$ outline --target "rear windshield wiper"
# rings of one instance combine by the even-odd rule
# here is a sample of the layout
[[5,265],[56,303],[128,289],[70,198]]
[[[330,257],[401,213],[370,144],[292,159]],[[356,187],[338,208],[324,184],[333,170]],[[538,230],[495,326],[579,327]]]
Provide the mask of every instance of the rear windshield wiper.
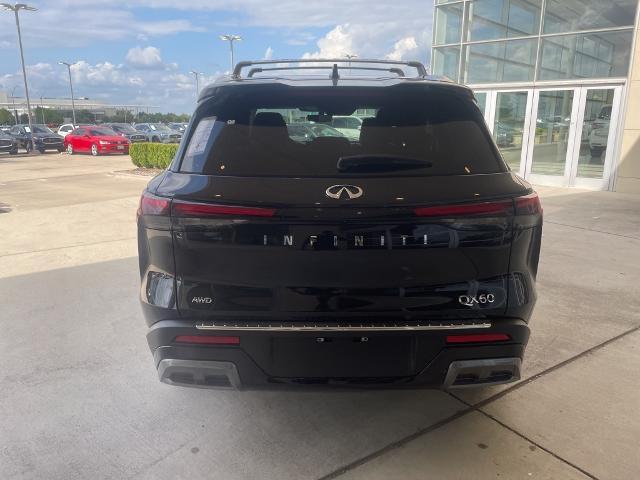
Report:
[[387,154],[362,154],[358,155],[344,156],[338,159],[337,166],[338,171],[342,172],[353,171],[380,172],[399,170],[404,170],[424,168],[428,168],[433,165],[430,161],[418,158]]

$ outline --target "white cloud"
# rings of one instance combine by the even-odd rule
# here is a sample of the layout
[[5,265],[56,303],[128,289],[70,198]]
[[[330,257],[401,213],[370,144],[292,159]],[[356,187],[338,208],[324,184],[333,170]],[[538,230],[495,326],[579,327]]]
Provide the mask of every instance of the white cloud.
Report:
[[273,54],[274,52],[271,46],[269,46],[266,50],[263,59],[267,60],[271,60],[273,58]]
[[348,54],[357,54],[357,51],[354,47],[354,29],[348,24],[343,25],[338,25],[317,42],[318,51],[310,53],[308,52],[304,54],[304,58],[341,58]]
[[369,58],[385,58],[395,60],[416,60],[424,62],[430,57],[430,37],[427,26],[417,23],[409,24],[388,21],[383,23],[375,24],[349,23],[338,25],[317,41],[317,50],[305,53],[304,58],[342,58],[349,54],[357,54],[360,59]]
[[[386,55],[386,59],[400,61],[398,60],[403,60],[412,59],[411,54],[412,56],[419,47],[415,37],[411,36],[400,39],[395,43],[394,48],[392,52]],[[411,58],[407,58],[408,55]]]
[[159,48],[150,46],[144,48],[137,46],[129,50],[126,56],[126,60],[131,66],[146,68],[162,67],[164,66]]

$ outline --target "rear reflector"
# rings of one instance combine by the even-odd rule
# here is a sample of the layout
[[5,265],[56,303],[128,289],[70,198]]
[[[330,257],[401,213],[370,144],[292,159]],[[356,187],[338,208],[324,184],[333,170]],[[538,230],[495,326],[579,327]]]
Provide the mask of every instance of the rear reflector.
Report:
[[240,344],[240,338],[236,336],[194,336],[183,335],[175,337],[175,343],[207,344],[228,345],[236,345]]
[[144,191],[141,197],[138,211],[138,215],[168,215],[170,207],[170,199],[156,196]]
[[173,215],[181,217],[195,217],[218,216],[243,216],[266,217],[274,217],[276,209],[254,207],[250,207],[223,205],[209,204],[193,203],[178,201],[174,201],[173,206]]
[[513,204],[511,200],[506,200],[502,201],[464,204],[426,207],[419,207],[414,209],[415,215],[420,217],[443,216],[458,216],[489,215],[505,215],[513,213]]
[[532,194],[521,197],[515,198],[516,212],[517,215],[530,215],[541,214],[543,211],[538,194],[534,193]]
[[450,335],[446,337],[446,343],[454,344],[471,343],[494,342],[507,341],[511,339],[510,335],[499,333],[488,333],[486,334],[480,334],[458,335]]

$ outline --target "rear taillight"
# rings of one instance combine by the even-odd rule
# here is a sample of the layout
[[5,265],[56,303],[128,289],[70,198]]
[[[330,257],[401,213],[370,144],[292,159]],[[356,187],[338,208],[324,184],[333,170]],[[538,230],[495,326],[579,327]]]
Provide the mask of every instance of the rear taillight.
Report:
[[147,192],[144,192],[141,197],[138,212],[138,216],[143,215],[150,215],[165,216],[169,214],[170,210],[170,199],[153,195]]
[[422,207],[415,208],[414,212],[416,216],[425,217],[433,217],[454,216],[458,217],[486,215],[507,215],[513,213],[513,204],[511,200],[506,200],[502,201],[463,204]]
[[516,198],[515,201],[516,215],[531,215],[542,214],[543,211],[538,194],[534,192],[532,194]]
[[176,343],[204,344],[209,345],[236,345],[240,344],[240,338],[237,336],[202,336],[180,335],[175,338]]
[[197,217],[220,216],[235,216],[272,217],[275,215],[276,210],[270,208],[252,207],[210,204],[195,203],[180,201],[174,201],[172,208],[172,215],[179,217]]
[[414,215],[421,217],[456,217],[479,216],[497,216],[510,215],[514,213],[514,201],[516,215],[533,215],[543,213],[538,194],[534,193],[526,196],[519,197],[514,200],[505,200],[490,202],[484,202],[463,204],[420,207],[414,209]]
[[451,344],[483,343],[490,342],[498,342],[507,341],[511,339],[509,335],[501,333],[486,333],[482,334],[474,334],[452,335],[448,335],[446,338],[446,343]]

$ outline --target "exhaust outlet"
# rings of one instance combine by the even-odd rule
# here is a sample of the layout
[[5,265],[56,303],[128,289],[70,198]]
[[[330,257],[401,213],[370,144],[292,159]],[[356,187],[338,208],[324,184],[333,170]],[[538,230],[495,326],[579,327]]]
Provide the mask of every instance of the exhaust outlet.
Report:
[[520,379],[521,365],[522,362],[520,358],[502,358],[498,359],[488,359],[455,361],[450,364],[445,379],[443,387],[447,389],[456,388],[475,387],[495,385],[508,383],[516,381]]

